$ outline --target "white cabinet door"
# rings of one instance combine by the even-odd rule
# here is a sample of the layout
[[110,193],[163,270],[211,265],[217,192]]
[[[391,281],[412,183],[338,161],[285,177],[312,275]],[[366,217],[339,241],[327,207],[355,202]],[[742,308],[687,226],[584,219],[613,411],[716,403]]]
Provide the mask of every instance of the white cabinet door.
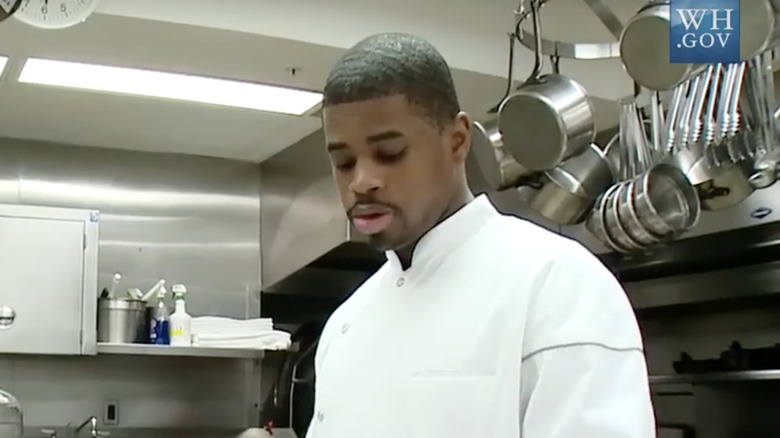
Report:
[[0,306],[11,307],[17,316],[9,328],[0,331],[0,353],[65,354],[77,354],[81,353],[84,248],[85,222],[41,218],[24,218],[0,216]]

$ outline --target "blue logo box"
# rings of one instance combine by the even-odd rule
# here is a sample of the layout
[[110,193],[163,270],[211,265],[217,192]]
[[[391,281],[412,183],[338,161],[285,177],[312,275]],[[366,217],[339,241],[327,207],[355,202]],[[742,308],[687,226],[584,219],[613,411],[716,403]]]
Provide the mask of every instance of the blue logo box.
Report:
[[739,0],[670,0],[670,12],[669,47],[671,63],[734,63],[740,61],[740,48],[739,39],[740,31]]

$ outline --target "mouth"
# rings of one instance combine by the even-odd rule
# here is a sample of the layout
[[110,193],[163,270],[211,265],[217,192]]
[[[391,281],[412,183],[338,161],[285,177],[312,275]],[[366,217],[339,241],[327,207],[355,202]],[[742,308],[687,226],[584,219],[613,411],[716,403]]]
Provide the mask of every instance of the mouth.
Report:
[[393,218],[393,214],[390,212],[379,212],[375,213],[370,213],[355,215],[353,215],[352,220],[354,225],[358,230],[360,232],[366,235],[371,235],[380,233],[386,230],[391,225]]

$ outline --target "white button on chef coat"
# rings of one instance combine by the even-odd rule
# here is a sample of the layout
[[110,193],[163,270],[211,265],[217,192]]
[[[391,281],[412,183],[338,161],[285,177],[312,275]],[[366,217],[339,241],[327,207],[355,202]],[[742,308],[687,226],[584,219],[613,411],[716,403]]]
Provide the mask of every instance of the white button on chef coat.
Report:
[[[319,342],[316,358],[315,418],[307,434],[308,438],[441,438],[464,437],[495,438],[654,438],[655,430],[641,336],[632,309],[620,285],[598,259],[579,244],[523,220],[498,213],[485,196],[480,196],[426,234],[415,249],[410,269],[403,270],[394,252],[387,252],[388,262],[361,286],[329,319]],[[342,327],[349,327],[349,336],[338,333]]]

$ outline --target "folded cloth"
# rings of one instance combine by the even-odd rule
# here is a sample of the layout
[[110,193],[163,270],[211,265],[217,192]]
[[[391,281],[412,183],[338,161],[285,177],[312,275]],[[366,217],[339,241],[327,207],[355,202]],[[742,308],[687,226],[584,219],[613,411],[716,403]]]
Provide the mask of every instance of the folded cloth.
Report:
[[220,348],[241,348],[267,350],[285,350],[290,348],[291,344],[291,335],[286,332],[275,330],[259,334],[239,336],[232,336],[209,334],[193,334],[193,346]]
[[198,317],[193,317],[191,323],[191,328],[194,333],[204,332],[213,333],[252,333],[272,331],[274,328],[273,320],[269,318],[238,319],[212,316],[202,316]]

